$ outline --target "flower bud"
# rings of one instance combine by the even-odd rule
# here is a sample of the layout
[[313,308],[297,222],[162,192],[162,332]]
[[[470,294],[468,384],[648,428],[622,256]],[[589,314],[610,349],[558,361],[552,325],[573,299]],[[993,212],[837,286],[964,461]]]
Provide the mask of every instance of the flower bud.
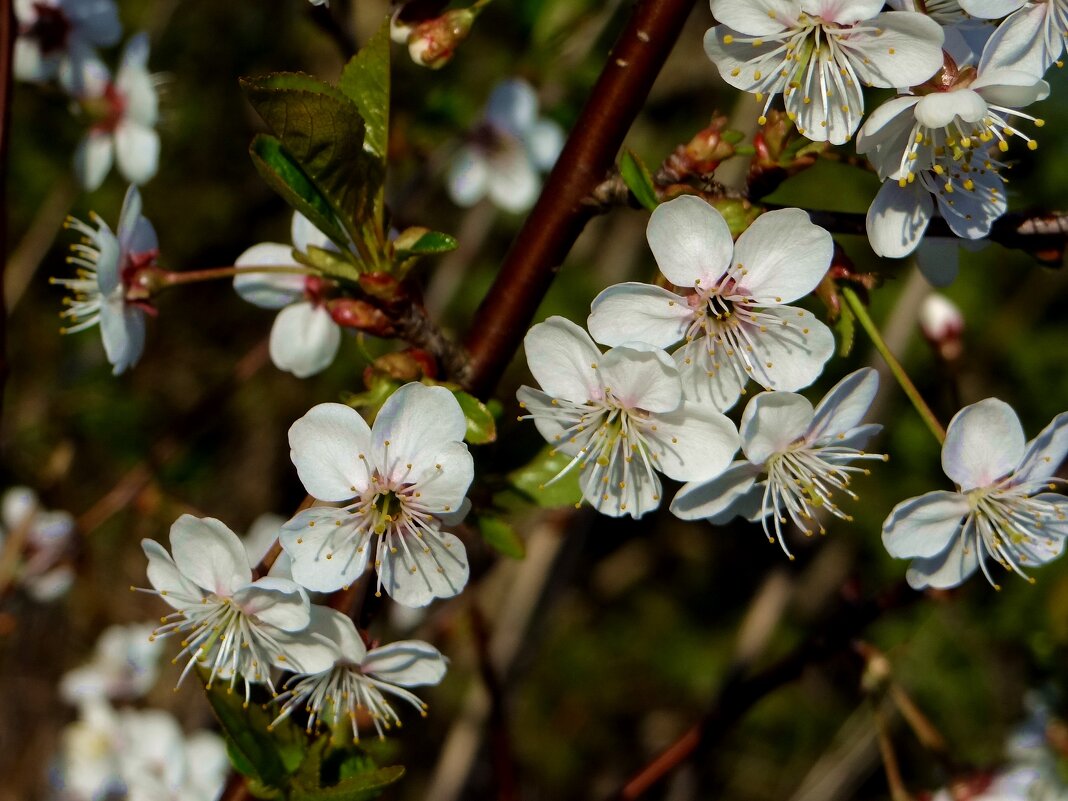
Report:
[[334,321],[341,327],[355,329],[381,337],[392,337],[395,333],[393,323],[385,313],[368,302],[353,298],[338,298],[327,303],[326,307]]
[[687,144],[677,147],[665,163],[665,168],[671,172],[673,180],[677,182],[690,175],[711,175],[721,163],[735,154],[735,145],[740,139],[740,135],[735,132],[727,131],[728,118],[724,116],[715,116],[709,125],[694,136]]
[[414,62],[432,69],[438,69],[446,65],[452,58],[456,49],[467,37],[472,27],[476,14],[467,9],[450,10],[439,17],[419,24],[411,32],[408,38],[409,54]]
[[924,337],[944,360],[952,361],[960,357],[963,349],[962,336],[964,325],[963,315],[958,307],[942,295],[937,293],[931,293],[924,301],[919,312],[919,323]]

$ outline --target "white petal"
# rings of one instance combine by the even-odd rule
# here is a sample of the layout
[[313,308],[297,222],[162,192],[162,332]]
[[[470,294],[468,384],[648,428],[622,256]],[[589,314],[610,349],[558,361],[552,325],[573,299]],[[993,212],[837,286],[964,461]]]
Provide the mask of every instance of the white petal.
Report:
[[547,119],[540,119],[526,135],[525,142],[530,159],[536,168],[544,172],[550,170],[555,163],[563,147],[565,136],[564,130],[554,121]]
[[[722,80],[729,85],[747,92],[770,94],[782,92],[788,87],[789,75],[782,76],[778,73],[786,64],[780,42],[774,39],[767,41],[760,45],[754,45],[747,35],[724,25],[719,25],[706,31],[703,42],[706,54],[715,64]],[[775,76],[769,86],[769,76]]]
[[1013,484],[1027,481],[1046,479],[1055,475],[1068,454],[1068,413],[1061,413],[1054,418],[1036,437],[1027,444],[1026,452],[1013,478]]
[[882,541],[888,553],[895,558],[934,557],[946,551],[954,539],[960,536],[964,518],[969,514],[969,502],[965,496],[955,492],[935,491],[898,503],[884,522],[882,528]]
[[264,577],[239,589],[233,596],[234,603],[250,615],[254,616],[264,623],[285,631],[299,631],[307,627],[310,619],[309,602],[306,593],[292,580],[275,577]]
[[154,129],[132,121],[128,120],[120,123],[115,130],[115,155],[120,173],[129,181],[135,184],[144,184],[157,173],[160,149],[159,135]]
[[647,346],[643,347],[636,343],[610,349],[601,359],[599,372],[606,390],[611,390],[612,397],[625,408],[657,413],[671,412],[678,408],[682,400],[682,386],[675,363],[664,351]]
[[[293,247],[302,252],[307,252],[311,246],[336,252],[337,248],[326,235],[322,232],[309,220],[303,215],[298,212],[294,212],[291,222],[291,240]],[[293,262],[291,254],[289,263]]]
[[742,448],[747,459],[754,464],[763,464],[771,455],[787,450],[790,445],[802,438],[812,422],[814,412],[810,402],[801,395],[785,392],[764,392],[755,396],[748,404],[742,416],[739,427],[742,440]]
[[337,658],[358,665],[367,655],[367,647],[357,631],[354,623],[349,616],[331,608],[319,605],[311,605],[311,618],[307,631],[313,634],[320,635],[334,645]]
[[90,192],[95,191],[102,183],[111,168],[114,154],[112,136],[106,132],[91,131],[78,144],[74,157],[74,172],[83,189]]
[[807,213],[799,209],[783,209],[762,214],[739,238],[735,246],[733,273],[736,277],[741,293],[750,295],[761,305],[789,303],[811,292],[820,282],[830,266],[834,245],[832,237],[827,231],[811,222]]
[[739,461],[732,464],[719,476],[709,481],[698,481],[687,483],[679,490],[671,504],[670,511],[683,520],[707,519],[714,524],[720,525],[743,513],[740,505],[753,487],[761,468],[747,461]]
[[920,243],[933,213],[933,203],[930,195],[919,180],[902,187],[893,179],[883,183],[866,216],[866,228],[872,249],[878,255],[891,258],[902,258],[913,252]]
[[370,469],[366,460],[370,458],[371,436],[370,429],[359,413],[350,407],[335,403],[326,403],[315,406],[289,428],[290,455],[304,486],[311,495],[321,500],[335,502],[351,499],[370,485]]
[[969,123],[975,123],[988,114],[987,102],[971,87],[947,92],[938,92],[922,97],[915,107],[915,116],[917,121],[926,126],[934,129],[947,127],[957,118]]
[[386,548],[380,551],[381,565],[377,567],[382,586],[394,601],[404,606],[419,607],[426,606],[436,598],[450,598],[460,593],[468,581],[469,567],[465,547],[458,538],[447,532],[440,532],[436,537],[426,536],[420,540],[409,538],[408,547],[399,544],[395,553]]
[[149,539],[143,539],[141,543],[143,551],[148,560],[147,573],[150,584],[160,593],[163,600],[175,609],[183,609],[191,599],[200,599],[204,593],[181,574],[170,555],[160,543]]
[[581,403],[598,396],[601,390],[595,366],[601,360],[601,353],[584,329],[563,317],[555,316],[530,328],[524,339],[524,346],[530,371],[543,389],[551,396]]
[[342,510],[326,507],[314,507],[299,513],[284,525],[279,537],[282,546],[292,559],[292,575],[297,583],[311,591],[331,592],[348,586],[363,574],[374,546],[371,531],[353,537],[352,516]]
[[281,516],[271,513],[263,513],[254,520],[242,541],[250,564],[255,565],[259,563],[277,540],[279,532],[285,520]]
[[875,397],[879,382],[877,371],[872,368],[863,368],[846,376],[828,392],[816,407],[811,425],[806,433],[806,440],[813,444],[828,441],[857,427],[867,413]]
[[911,143],[915,123],[914,108],[920,99],[911,95],[890,99],[876,108],[869,116],[857,136],[856,147],[858,153],[865,154],[876,168],[881,179],[898,179],[907,175],[909,167],[902,167],[903,156]]
[[492,91],[486,105],[485,120],[493,126],[516,136],[521,136],[533,126],[537,118],[538,101],[533,86],[521,79],[510,79],[497,84]]
[[525,411],[532,416],[538,432],[551,444],[562,452],[571,455],[576,455],[583,445],[569,441],[572,435],[568,430],[577,419],[567,423],[561,421],[558,406],[553,403],[553,397],[539,390],[522,385],[517,392],[517,398]]
[[504,142],[501,147],[492,153],[488,161],[487,191],[490,199],[500,208],[511,213],[521,213],[530,209],[537,199],[541,183],[538,173],[525,148],[519,140]]
[[802,6],[806,12],[816,15],[825,20],[843,25],[847,25],[870,19],[878,14],[884,4],[878,0],[802,0]]
[[[1039,79],[1060,56],[1064,48],[1064,41],[1059,31],[1053,31],[1054,35],[1047,37],[1046,29],[1052,5],[1048,2],[1039,2],[1022,9],[1000,24],[987,42],[979,63],[979,69],[984,72],[989,69],[1010,69],[1023,71]],[[1022,5],[1018,0],[1008,0],[1003,4],[993,0],[993,4],[1003,8]],[[982,0],[970,0],[969,5],[979,5]],[[1005,12],[1000,11],[995,15],[1001,17]],[[975,16],[987,16],[978,12]]]
[[674,352],[673,357],[678,368],[683,385],[684,396],[687,400],[702,403],[710,403],[719,410],[725,412],[734,406],[740,396],[743,386],[736,370],[729,364],[717,362],[715,356],[709,351],[707,337],[701,337],[685,345]]
[[666,475],[678,481],[693,481],[706,480],[721,473],[728,467],[740,444],[737,430],[730,420],[710,406],[684,402],[678,410],[664,414],[651,415],[650,420],[657,428],[646,435],[651,451],[656,456],[655,467]]
[[446,187],[453,202],[462,207],[471,207],[485,196],[488,184],[489,170],[485,154],[480,149],[470,146],[461,149],[453,158],[446,181]]
[[[281,309],[304,297],[305,276],[297,273],[251,273],[240,273],[234,277],[233,286],[242,299],[262,308],[273,309]],[[244,251],[234,262],[235,266],[296,266],[291,247],[278,243],[260,243]]]
[[607,287],[593,300],[587,324],[591,335],[595,341],[607,346],[614,346],[633,341],[644,342],[657,347],[667,347],[683,338],[694,316],[693,310],[683,298],[664,288],[642,283],[629,282]]
[[842,144],[849,140],[859,125],[864,113],[864,98],[860,86],[849,75],[842,75],[843,68],[838,60],[822,56],[811,70],[805,70],[805,81],[798,88],[787,95],[785,101],[787,112],[794,115],[798,131],[813,141],[827,141],[833,144]]
[[11,488],[5,491],[0,502],[0,519],[3,523],[3,527],[10,530],[19,527],[33,514],[41,507],[36,494],[32,489],[20,486]]
[[958,586],[978,568],[978,557],[974,543],[970,546],[966,546],[964,537],[957,537],[943,554],[928,558],[918,558],[911,563],[906,573],[906,581],[914,589],[934,588],[945,589]]
[[763,309],[762,314],[784,321],[788,324],[766,323],[764,332],[751,326],[747,328],[752,349],[749,355],[753,369],[749,376],[766,388],[787,391],[793,391],[806,387],[818,378],[835,349],[833,332],[810,312],[794,307],[782,306]]
[[[158,120],[158,97],[155,79],[142,64],[124,62],[116,74],[116,88],[125,100],[124,116],[126,120],[134,122],[146,128],[153,128]],[[147,60],[147,39],[144,39],[145,51],[143,55]],[[126,50],[129,55],[130,44]]]
[[964,11],[973,16],[986,19],[999,19],[1008,15],[1027,4],[1027,0],[957,0]]
[[966,407],[958,412],[949,423],[942,451],[942,465],[945,473],[965,492],[972,489],[991,485],[1014,470],[1020,463],[1025,451],[1025,441],[1023,431],[1017,415],[1009,405],[996,398],[990,398]]
[[[463,442],[451,442],[442,446],[436,451],[426,451],[423,455],[424,469],[414,470],[406,480],[418,486],[419,504],[435,514],[450,515],[461,509],[468,489],[473,479],[474,471],[473,458]],[[460,523],[460,519],[450,518],[450,524]]]
[[648,243],[663,275],[676,286],[691,288],[700,283],[706,286],[713,286],[729,267],[734,246],[728,225],[720,212],[699,197],[684,195],[659,205],[652,213],[647,228]]
[[113,366],[113,374],[118,375],[137,363],[143,351],[145,336],[145,313],[139,308],[128,306],[121,300],[106,302],[101,309],[100,324],[103,342],[108,360]]
[[221,597],[229,597],[238,589],[252,581],[251,569],[244,548],[236,534],[220,521],[213,518],[197,518],[188,514],[184,514],[175,521],[170,530],[171,548],[176,566],[184,576],[205,590]]
[[853,33],[838,40],[850,55],[852,65],[859,78],[868,85],[886,87],[911,86],[924,82],[943,66],[942,48],[944,37],[941,26],[927,15],[909,12],[890,11],[875,16],[862,32]]
[[360,664],[362,671],[391,684],[409,687],[435,685],[441,681],[447,671],[447,661],[437,649],[422,641],[409,640],[394,642],[371,650]]
[[988,69],[978,75],[971,88],[979,93],[985,101],[992,104],[1014,108],[1021,108],[1048,97],[1050,90],[1049,84],[1024,71],[1004,69]]
[[[940,211],[955,235],[966,239],[977,239],[985,237],[989,232],[995,220],[1007,211],[1007,203],[1004,182],[997,172],[979,167],[966,175],[956,170],[952,172],[954,191],[949,193],[940,181],[934,188]],[[962,182],[970,178],[974,183],[974,188],[969,190]]]
[[[449,446],[462,441],[466,431],[465,417],[454,394],[443,387],[430,387],[413,381],[403,386],[391,395],[379,411],[372,428],[371,442],[373,464],[381,470],[387,480],[400,482],[434,471],[437,457]],[[470,469],[464,467],[464,460],[457,455],[457,461],[449,465],[467,476],[470,484]]]
[[305,378],[316,374],[327,368],[333,361],[340,345],[341,330],[324,307],[316,306],[309,302],[298,302],[284,308],[278,314],[272,327],[269,344],[270,356],[275,366],[300,378]]
[[711,11],[717,22],[747,34],[757,36],[780,33],[786,30],[800,16],[801,6],[800,0],[749,0],[745,3],[734,0],[711,0]]
[[658,475],[638,457],[629,461],[618,451],[609,466],[603,469],[595,469],[594,464],[587,464],[580,479],[583,496],[599,513],[612,517],[629,516],[636,519],[657,508],[660,504],[662,489]]

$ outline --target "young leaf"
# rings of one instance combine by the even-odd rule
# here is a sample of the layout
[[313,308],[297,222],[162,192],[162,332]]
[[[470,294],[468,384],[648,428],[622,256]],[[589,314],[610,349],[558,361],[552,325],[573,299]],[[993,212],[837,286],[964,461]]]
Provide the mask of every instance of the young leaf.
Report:
[[464,414],[467,426],[467,430],[464,437],[467,442],[474,445],[486,444],[495,441],[497,436],[495,419],[485,404],[473,396],[460,390],[452,390]]
[[537,506],[545,508],[561,507],[580,503],[582,494],[579,484],[579,469],[573,468],[565,475],[553,481],[565,467],[571,463],[572,457],[554,450],[550,446],[541,450],[531,462],[507,475],[510,485]]
[[356,105],[366,124],[366,144],[384,163],[387,153],[390,98],[390,25],[388,17],[373,37],[356,53],[343,70],[338,86]]
[[348,236],[336,219],[330,203],[299,165],[285,150],[277,138],[264,134],[258,134],[250,144],[250,155],[257,170],[268,185],[273,189],[296,211],[302,214],[344,251],[348,249]]
[[316,789],[294,788],[291,801],[369,801],[378,797],[386,788],[400,779],[404,773],[404,766],[390,766],[366,772],[344,779],[335,785]]
[[637,155],[629,149],[625,149],[619,161],[620,174],[624,182],[638,201],[647,209],[654,210],[659,204],[652,175]]
[[298,263],[318,270],[328,277],[354,282],[358,280],[361,273],[360,267],[339,253],[310,245],[305,253],[294,249],[292,253],[294,260]]
[[855,334],[855,316],[852,311],[847,305],[843,303],[840,310],[840,314],[835,327],[837,329],[839,341],[838,355],[842,357],[847,357],[851,352],[854,344]]
[[446,253],[456,249],[458,245],[457,240],[448,234],[434,231],[428,231],[413,242],[397,249],[396,256],[400,259],[408,258],[414,256],[422,256]]
[[483,540],[497,551],[506,556],[516,559],[522,559],[525,555],[525,549],[523,541],[508,522],[499,517],[491,515],[479,516],[478,523]]

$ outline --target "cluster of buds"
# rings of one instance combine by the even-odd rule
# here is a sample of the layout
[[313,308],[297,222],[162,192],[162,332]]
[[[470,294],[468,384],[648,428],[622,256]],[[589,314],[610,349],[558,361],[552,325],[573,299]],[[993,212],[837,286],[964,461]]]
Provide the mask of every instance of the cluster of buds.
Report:
[[439,69],[450,62],[458,46],[468,37],[478,12],[476,8],[450,10],[435,16],[423,16],[428,12],[419,6],[438,6],[436,2],[426,3],[415,2],[404,6],[394,13],[390,25],[391,39],[400,44],[406,44],[413,62],[431,69]]
[[668,182],[679,183],[691,176],[706,178],[712,175],[721,163],[738,153],[737,146],[745,136],[740,132],[727,129],[728,117],[718,115],[713,117],[709,125],[700,131],[687,144],[678,146],[665,162],[662,168],[662,175]]
[[765,117],[761,117],[761,127],[753,137],[754,154],[751,161],[747,180],[750,198],[765,197],[776,189],[786,179],[814,165],[820,154],[829,148],[828,142],[813,142],[798,133],[788,114],[777,110],[770,110]]

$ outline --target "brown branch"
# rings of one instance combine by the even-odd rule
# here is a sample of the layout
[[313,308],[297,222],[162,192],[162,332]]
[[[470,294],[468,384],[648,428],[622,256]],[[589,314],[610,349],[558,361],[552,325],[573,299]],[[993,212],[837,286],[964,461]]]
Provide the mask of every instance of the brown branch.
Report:
[[0,188],[5,194],[0,200],[0,412],[3,407],[3,393],[9,369],[6,351],[6,307],[3,296],[3,272],[7,262],[7,210],[6,195],[8,189],[8,156],[13,84],[12,71],[14,46],[17,33],[17,27],[12,0],[0,0]]
[[471,358],[461,381],[467,389],[483,398],[490,393],[518,347],[559,266],[593,212],[584,201],[607,174],[629,128],[643,106],[649,90],[678,37],[695,0],[640,0],[613,50],[536,203],[506,257],[497,278],[476,313],[466,344]]
[[491,749],[497,801],[515,801],[518,797],[518,788],[512,744],[505,709],[505,694],[499,675],[493,664],[490,652],[490,632],[484,615],[477,605],[473,603],[470,612],[477,653],[479,670],[490,701],[489,724]]
[[640,770],[618,791],[610,797],[612,801],[632,801],[639,798],[685,761],[699,754],[708,754],[749,709],[770,693],[799,677],[806,668],[849,650],[853,639],[887,610],[908,605],[923,596],[901,583],[865,603],[844,606],[811,635],[791,652],[764,670],[754,673],[736,670],[728,675],[705,715],[670,746]]

